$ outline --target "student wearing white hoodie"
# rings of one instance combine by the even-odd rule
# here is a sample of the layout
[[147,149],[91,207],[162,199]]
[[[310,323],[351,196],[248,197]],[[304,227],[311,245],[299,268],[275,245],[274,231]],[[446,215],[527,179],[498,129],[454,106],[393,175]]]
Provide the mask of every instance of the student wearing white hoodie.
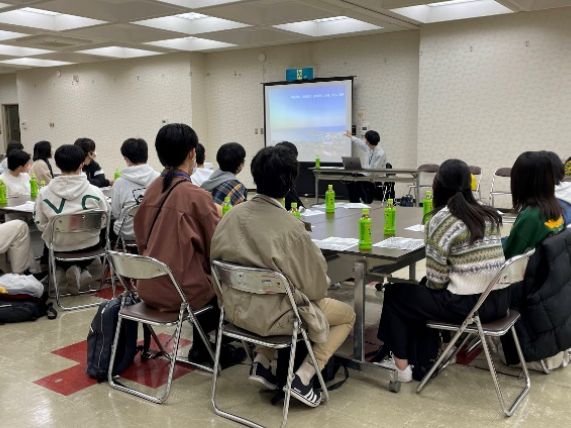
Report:
[[8,160],[7,164],[8,168],[0,177],[6,186],[8,198],[30,198],[30,177],[28,173],[31,166],[31,158],[29,154],[21,150],[12,150],[8,156]]
[[140,203],[146,189],[160,174],[147,164],[148,156],[148,144],[142,139],[129,138],[121,145],[121,153],[127,165],[121,172],[121,177],[117,179],[112,188],[111,216],[115,220],[113,230],[116,235],[122,234],[126,240],[134,240],[135,236],[133,226],[133,218],[129,217],[127,212],[129,208]]
[[[109,207],[105,197],[100,189],[89,183],[85,175],[81,174],[85,156],[84,152],[78,147],[71,145],[63,145],[57,149],[54,156],[57,167],[61,170],[61,175],[53,179],[46,187],[42,188],[36,202],[34,217],[39,230],[43,232],[42,237],[46,243],[51,239],[52,231],[51,219],[58,214],[70,214],[90,210],[100,210],[109,211]],[[77,232],[67,236],[61,233],[57,235],[57,240],[53,243],[55,251],[76,252],[100,247],[100,235],[86,232]],[[92,279],[86,268],[92,260],[77,262],[57,262],[58,270],[65,269],[68,288],[72,294],[89,289]]]

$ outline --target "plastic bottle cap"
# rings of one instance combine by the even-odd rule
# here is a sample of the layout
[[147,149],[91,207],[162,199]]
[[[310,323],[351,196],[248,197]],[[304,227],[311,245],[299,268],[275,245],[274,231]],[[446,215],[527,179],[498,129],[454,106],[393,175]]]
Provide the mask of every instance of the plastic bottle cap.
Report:
[[291,208],[297,208],[298,206],[299,205],[295,202],[292,202],[291,204]]
[[362,211],[362,215],[369,215],[369,209],[367,208],[363,208]]
[[432,191],[428,190],[427,192],[426,190],[426,197],[432,197]]
[[331,184],[328,185],[328,190],[333,190],[333,185]]
[[227,197],[224,198],[224,202],[230,202],[231,198],[227,196]]
[[388,199],[387,202],[390,206],[391,205],[394,203],[393,199]]

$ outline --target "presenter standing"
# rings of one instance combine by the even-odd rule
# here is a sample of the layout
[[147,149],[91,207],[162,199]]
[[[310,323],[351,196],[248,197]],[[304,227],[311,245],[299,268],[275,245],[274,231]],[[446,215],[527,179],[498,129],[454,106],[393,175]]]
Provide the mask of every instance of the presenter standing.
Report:
[[[380,144],[380,137],[378,131],[370,130],[364,134],[364,140],[352,136],[351,132],[347,130],[346,134],[356,146],[363,154],[361,157],[361,164],[364,169],[385,169],[387,162],[385,152]],[[353,182],[347,184],[349,193],[350,202],[359,202],[361,198],[364,203],[372,203],[375,187],[375,183],[367,182]]]

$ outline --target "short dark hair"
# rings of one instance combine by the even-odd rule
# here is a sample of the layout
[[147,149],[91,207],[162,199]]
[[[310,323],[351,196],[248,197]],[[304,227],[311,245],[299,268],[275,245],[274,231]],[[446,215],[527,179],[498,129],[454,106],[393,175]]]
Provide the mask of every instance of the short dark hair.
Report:
[[167,170],[164,176],[163,187],[163,192],[169,188],[174,178],[175,169],[183,163],[191,151],[197,147],[198,141],[198,137],[194,130],[189,125],[178,123],[171,123],[163,126],[159,131],[156,137],[155,146],[160,162]]
[[51,147],[51,143],[47,141],[39,141],[41,142],[37,142],[34,146],[33,153],[33,159],[34,161],[39,160],[46,160],[51,158],[52,156]]
[[296,146],[292,143],[288,141],[283,141],[276,144],[276,147],[284,147],[289,150],[291,151],[291,152],[297,160],[298,154],[298,150]]
[[196,149],[196,162],[199,166],[200,165],[204,164],[205,160],[205,147],[200,143],[198,143]]
[[58,168],[64,173],[68,173],[77,171],[85,160],[86,155],[84,151],[77,145],[73,145],[67,144],[59,147],[55,152],[54,156],[55,162]]
[[92,139],[84,137],[80,138],[78,138],[74,143],[74,145],[82,149],[85,155],[86,158],[89,153],[90,153],[95,151],[96,147],[95,143]]
[[371,145],[376,146],[380,141],[380,136],[378,132],[373,130],[370,130],[365,133],[365,138]]
[[550,151],[544,151],[544,153],[550,160],[552,165],[554,176],[554,180],[556,185],[561,183],[565,176],[565,166],[562,161],[560,157],[554,152]]
[[129,138],[123,142],[120,150],[122,155],[134,164],[143,164],[147,162],[148,158],[148,145],[144,139],[136,138]]
[[244,147],[240,144],[236,142],[230,142],[222,145],[218,150],[216,157],[217,162],[221,170],[229,172],[236,174],[239,168],[244,162],[246,154]]
[[31,159],[30,155],[26,152],[22,150],[12,150],[8,155],[7,159],[8,169],[14,172],[18,168],[27,164]]
[[536,152],[528,151],[521,154],[516,160],[511,170],[510,185],[512,196],[512,200],[514,209],[519,212],[529,207],[537,207],[546,220],[557,219],[561,216],[562,212],[561,207],[555,197],[555,176],[551,159],[545,152]]
[[298,162],[290,150],[283,146],[276,145],[263,148],[256,154],[251,163],[251,172],[257,187],[257,193],[265,195],[274,198],[283,198],[293,186],[298,173]]
[[24,150],[24,148],[23,144],[17,141],[9,141],[6,147],[6,156],[8,156],[12,150]]

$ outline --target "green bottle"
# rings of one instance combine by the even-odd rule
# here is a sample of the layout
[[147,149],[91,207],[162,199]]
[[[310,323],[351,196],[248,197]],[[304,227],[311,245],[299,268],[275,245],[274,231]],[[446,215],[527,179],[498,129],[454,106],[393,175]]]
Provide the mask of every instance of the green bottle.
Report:
[[38,182],[36,178],[35,174],[31,174],[30,183],[30,194],[32,199],[34,199],[37,197],[38,193]]
[[424,199],[423,200],[423,214],[422,223],[425,224],[430,218],[429,214],[433,211],[433,206],[432,191],[426,191],[426,194]]
[[396,232],[396,209],[393,203],[393,199],[387,199],[387,205],[384,209],[384,237],[391,237],[395,236]]
[[333,189],[333,185],[329,183],[327,191],[325,193],[325,212],[328,213],[334,213],[335,211],[335,192]]
[[45,180],[40,180],[39,184],[39,188],[41,189],[46,186],[46,184]]
[[114,180],[116,180],[121,177],[121,173],[120,169],[116,169],[114,173]]
[[222,214],[223,216],[232,209],[232,207],[231,200],[229,196],[224,197],[224,201],[222,207]]
[[320,157],[318,156],[316,156],[315,161],[315,169],[320,169]]
[[301,219],[301,213],[298,209],[298,205],[296,202],[292,202],[291,205],[290,213],[296,218],[299,219]]
[[372,223],[371,219],[369,215],[369,209],[365,208],[362,211],[362,215],[359,221],[359,250],[372,250]]
[[5,184],[1,179],[0,182],[0,205],[4,206],[7,205],[7,189]]

